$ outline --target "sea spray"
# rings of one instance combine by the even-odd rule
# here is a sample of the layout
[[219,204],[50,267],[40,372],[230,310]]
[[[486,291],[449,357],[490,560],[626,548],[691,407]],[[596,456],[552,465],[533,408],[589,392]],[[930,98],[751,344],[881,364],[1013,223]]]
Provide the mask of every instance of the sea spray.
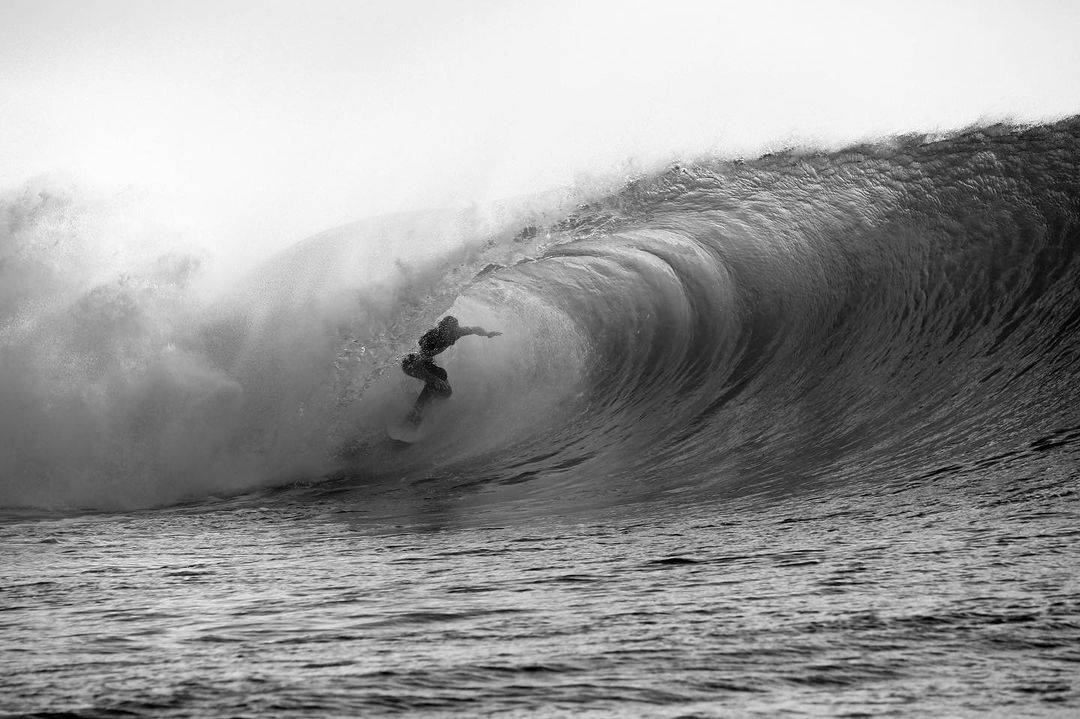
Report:
[[[321,234],[241,274],[207,273],[214,259],[203,251],[186,251],[184,238],[138,216],[139,208],[71,186],[40,183],[3,197],[0,269],[0,506],[63,509],[146,507],[323,477],[383,444],[390,410],[386,393],[369,392],[374,382],[396,372],[399,358],[482,269],[535,254],[544,239],[514,237],[520,228],[499,229],[498,209],[415,213],[374,219]],[[399,381],[393,411],[411,388]],[[486,322],[499,324],[499,316],[488,312]]]

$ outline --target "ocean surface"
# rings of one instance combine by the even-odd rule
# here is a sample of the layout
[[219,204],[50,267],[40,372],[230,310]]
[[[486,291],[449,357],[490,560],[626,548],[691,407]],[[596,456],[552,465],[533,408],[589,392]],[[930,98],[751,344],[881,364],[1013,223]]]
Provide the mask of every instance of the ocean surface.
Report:
[[[213,281],[205,258],[78,189],[36,184],[0,194],[0,716],[98,717],[519,716],[1076,716],[1080,710],[1080,118],[1039,126],[992,125],[945,135],[892,137],[839,150],[791,149],[754,159],[704,158],[488,207],[372,218],[304,240],[242,277]],[[397,366],[421,334],[447,314],[503,335],[464,338],[439,358],[455,394],[431,409],[414,444],[388,439],[422,386]]]

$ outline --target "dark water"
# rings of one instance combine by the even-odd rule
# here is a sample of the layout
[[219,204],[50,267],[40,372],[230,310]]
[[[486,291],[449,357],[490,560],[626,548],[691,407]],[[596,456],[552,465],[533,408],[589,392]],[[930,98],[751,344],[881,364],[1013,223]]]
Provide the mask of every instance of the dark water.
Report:
[[[275,716],[368,714],[762,716],[1071,716],[1080,709],[1080,522],[1080,363],[1080,121],[1037,127],[991,127],[942,138],[907,137],[831,153],[792,151],[745,162],[702,159],[627,182],[485,211],[385,218],[339,229],[301,243],[222,295],[198,286],[198,260],[172,252],[120,272],[100,258],[80,198],[40,189],[7,196],[0,273],[0,423],[4,561],[0,568],[0,713],[71,712],[78,716]],[[395,367],[420,333],[447,311],[504,336],[464,339],[441,357],[455,394],[431,413],[420,441],[403,447],[384,436],[420,388]]]

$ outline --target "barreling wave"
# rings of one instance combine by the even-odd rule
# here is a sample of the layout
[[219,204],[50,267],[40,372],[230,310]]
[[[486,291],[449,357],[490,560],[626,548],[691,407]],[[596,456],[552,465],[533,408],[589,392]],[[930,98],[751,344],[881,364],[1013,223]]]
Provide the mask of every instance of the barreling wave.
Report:
[[[981,128],[946,137],[903,137],[835,152],[789,151],[750,161],[700,160],[634,179],[614,192],[471,212],[398,216],[344,227],[296,245],[226,296],[210,301],[195,295],[183,261],[152,264],[110,283],[51,272],[65,299],[48,302],[10,264],[39,267],[60,245],[41,242],[45,219],[6,230],[0,322],[4,506],[141,506],[332,475],[361,493],[378,482],[438,478],[458,488],[609,502],[675,493],[709,497],[828,484],[931,481],[936,472],[1022,463],[1026,454],[1080,440],[1078,363],[1080,319],[1080,119],[1045,126]],[[465,338],[438,359],[448,369],[454,397],[431,411],[425,438],[403,450],[385,439],[386,426],[402,416],[421,387],[396,367],[421,332],[449,311],[466,323],[504,331],[498,339]],[[25,197],[7,204],[26,215],[53,216]]]

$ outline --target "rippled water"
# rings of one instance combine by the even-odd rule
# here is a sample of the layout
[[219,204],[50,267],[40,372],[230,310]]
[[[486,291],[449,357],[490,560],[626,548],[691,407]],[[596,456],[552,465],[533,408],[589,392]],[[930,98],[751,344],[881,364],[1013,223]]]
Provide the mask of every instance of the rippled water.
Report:
[[351,716],[401,712],[411,715],[591,715],[710,716],[754,715],[867,716],[1071,715],[1080,708],[1080,544],[1080,504],[1075,493],[1061,493],[1060,478],[1078,458],[1074,453],[1004,486],[985,487],[977,476],[945,475],[932,487],[897,487],[868,496],[832,493],[789,499],[750,498],[710,507],[652,504],[545,519],[491,511],[479,525],[458,522],[451,507],[432,507],[415,493],[410,514],[375,518],[332,501],[304,502],[269,496],[169,511],[24,521],[11,516],[3,526],[0,712],[72,712],[74,716]]

